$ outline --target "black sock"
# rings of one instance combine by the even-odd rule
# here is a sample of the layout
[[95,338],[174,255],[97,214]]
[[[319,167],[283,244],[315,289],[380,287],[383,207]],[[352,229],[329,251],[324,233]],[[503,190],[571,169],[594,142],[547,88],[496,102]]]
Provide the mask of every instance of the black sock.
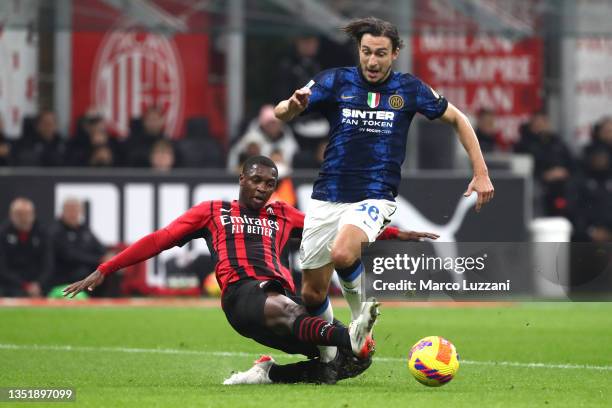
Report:
[[319,362],[315,360],[310,360],[284,365],[273,364],[269,371],[269,377],[272,382],[277,383],[318,383],[325,382],[324,379],[320,378]]
[[349,332],[346,327],[336,325],[320,318],[304,314],[296,317],[293,327],[293,334],[302,342],[319,345],[344,347],[351,348]]

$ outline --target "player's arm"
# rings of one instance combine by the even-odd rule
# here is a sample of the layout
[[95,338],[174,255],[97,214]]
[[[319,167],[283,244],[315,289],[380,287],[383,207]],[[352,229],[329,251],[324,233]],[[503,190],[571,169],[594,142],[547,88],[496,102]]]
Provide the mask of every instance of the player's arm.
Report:
[[86,289],[91,291],[103,282],[105,276],[118,270],[135,264],[151,258],[183,241],[190,236],[207,225],[212,215],[212,202],[205,202],[193,207],[166,227],[156,231],[140,239],[112,258],[98,266],[96,270],[83,280],[75,282],[63,290],[65,296],[73,297],[80,292]]
[[284,100],[277,104],[274,110],[275,116],[280,120],[286,122],[290,121],[295,117],[305,110],[308,105],[311,92],[310,88],[304,87],[295,91],[289,99]]
[[287,99],[277,104],[274,110],[276,117],[280,120],[287,122],[306,111],[305,113],[316,111],[323,113],[324,105],[328,102],[334,101],[333,94],[334,84],[336,80],[337,69],[330,69],[319,73],[303,87],[297,90]]
[[440,119],[449,124],[455,129],[463,146],[467,153],[473,168],[473,177],[464,195],[469,196],[475,191],[479,197],[476,206],[478,212],[482,206],[493,198],[494,194],[494,189],[488,174],[488,170],[481,151],[479,143],[473,128],[465,115],[451,103],[448,103],[448,107]]
[[419,232],[407,230],[402,230],[396,227],[390,226],[385,228],[381,234],[377,238],[377,240],[389,240],[394,239],[404,241],[421,241],[424,239],[430,239],[435,240],[439,238],[438,234],[427,232]]

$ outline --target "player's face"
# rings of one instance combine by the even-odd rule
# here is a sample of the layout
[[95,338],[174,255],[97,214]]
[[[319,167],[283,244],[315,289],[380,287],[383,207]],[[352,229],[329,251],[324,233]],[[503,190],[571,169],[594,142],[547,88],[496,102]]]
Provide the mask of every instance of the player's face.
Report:
[[270,198],[276,187],[277,179],[277,174],[275,169],[259,164],[255,164],[247,172],[240,175],[240,202],[249,208],[258,210],[264,206]]
[[370,34],[363,34],[359,47],[359,53],[360,67],[363,75],[369,83],[378,83],[384,81],[390,73],[392,64],[399,54],[399,50],[393,50],[391,41],[388,37],[382,36],[373,36]]

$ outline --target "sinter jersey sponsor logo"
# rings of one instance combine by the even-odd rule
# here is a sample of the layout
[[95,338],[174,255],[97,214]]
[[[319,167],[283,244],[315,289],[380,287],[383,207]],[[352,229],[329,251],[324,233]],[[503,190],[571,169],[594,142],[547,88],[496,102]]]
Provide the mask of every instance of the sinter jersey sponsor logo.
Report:
[[388,129],[392,128],[394,123],[395,113],[391,111],[373,111],[356,109],[342,108],[342,123],[359,127],[359,131],[378,133],[384,132],[385,133],[392,132],[389,130],[381,130],[381,128]]

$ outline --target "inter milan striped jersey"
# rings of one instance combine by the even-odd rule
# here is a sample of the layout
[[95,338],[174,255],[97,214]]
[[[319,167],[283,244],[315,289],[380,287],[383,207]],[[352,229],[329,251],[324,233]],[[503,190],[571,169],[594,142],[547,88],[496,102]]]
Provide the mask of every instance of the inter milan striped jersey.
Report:
[[323,71],[306,85],[313,91],[304,114],[314,111],[322,113],[330,123],[330,137],[320,172],[313,189],[312,198],[332,202],[356,202],[366,199],[382,199],[393,200],[397,193],[401,175],[401,167],[405,158],[407,134],[411,122],[417,111],[431,120],[442,116],[447,108],[448,102],[420,80],[412,75],[392,72],[384,82],[374,85],[367,82],[357,67],[345,67]]
[[268,204],[259,210],[253,210],[240,206],[238,201],[207,201],[193,207],[166,227],[144,237],[98,268],[105,275],[154,256],[166,249],[176,246],[181,246],[193,239],[202,238],[206,240],[216,266],[216,276],[222,291],[228,284],[244,279],[277,280],[292,293],[296,290],[289,269],[282,264],[280,258],[282,251],[292,234],[300,236],[305,214],[281,201]]

